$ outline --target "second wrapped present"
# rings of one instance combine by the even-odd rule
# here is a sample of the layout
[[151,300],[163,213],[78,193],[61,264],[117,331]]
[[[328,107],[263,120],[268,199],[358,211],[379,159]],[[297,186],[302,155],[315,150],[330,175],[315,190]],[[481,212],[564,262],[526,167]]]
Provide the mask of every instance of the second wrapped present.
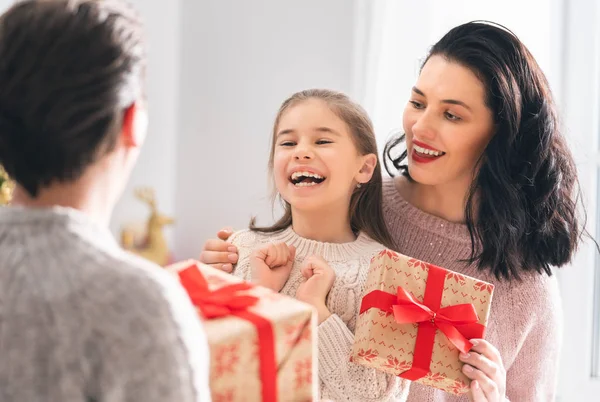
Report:
[[472,346],[468,339],[483,338],[491,304],[494,286],[489,284],[385,249],[372,260],[356,330],[351,359],[356,363],[370,367],[455,394],[468,392],[470,382],[461,370],[463,364],[458,357],[460,351],[467,352]]

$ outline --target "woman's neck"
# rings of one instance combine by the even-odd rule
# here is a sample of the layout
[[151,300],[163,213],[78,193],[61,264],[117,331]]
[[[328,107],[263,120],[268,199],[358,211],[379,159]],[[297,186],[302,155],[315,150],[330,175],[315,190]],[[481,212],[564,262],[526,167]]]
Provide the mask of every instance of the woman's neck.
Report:
[[40,190],[36,197],[32,197],[24,188],[19,185],[16,186],[12,197],[11,205],[30,208],[48,208],[56,206],[66,207],[78,210],[89,216],[98,224],[102,226],[108,226],[112,211],[113,205],[110,199],[110,195],[106,193],[107,184],[105,180],[100,180],[92,176],[88,171],[82,177],[72,182],[55,182],[48,186]]
[[302,211],[292,208],[292,227],[295,233],[304,238],[322,242],[333,243],[346,243],[354,241],[356,237],[351,228],[350,219],[347,213],[340,213],[340,211],[348,211],[348,206],[344,209],[336,208],[335,210],[309,211]]
[[465,223],[466,219],[465,214],[465,209],[468,193],[468,189],[463,186],[448,185],[424,185],[410,180],[403,176],[395,178],[395,184],[398,191],[408,202],[426,213],[436,216],[450,222],[457,223]]

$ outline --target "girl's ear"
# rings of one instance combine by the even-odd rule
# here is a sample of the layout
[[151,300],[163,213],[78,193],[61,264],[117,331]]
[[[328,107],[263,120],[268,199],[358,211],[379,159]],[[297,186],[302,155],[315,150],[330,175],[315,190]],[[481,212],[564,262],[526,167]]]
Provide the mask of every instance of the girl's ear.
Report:
[[355,177],[355,180],[360,184],[366,183],[370,181],[374,173],[378,160],[376,154],[367,154],[362,157],[362,163],[361,167],[359,171]]

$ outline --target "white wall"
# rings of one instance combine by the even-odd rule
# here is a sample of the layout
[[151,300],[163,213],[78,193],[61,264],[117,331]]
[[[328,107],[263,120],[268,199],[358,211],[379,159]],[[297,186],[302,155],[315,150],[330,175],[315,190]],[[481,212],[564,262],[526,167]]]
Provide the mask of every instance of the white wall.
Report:
[[245,228],[252,214],[258,214],[263,222],[272,218],[268,192],[266,169],[273,119],[281,102],[294,91],[312,87],[326,87],[349,92],[352,86],[353,38],[353,1],[343,0],[284,2],[276,0],[255,0],[251,1],[219,0],[201,1],[183,0],[181,14],[182,43],[181,52],[179,119],[179,139],[177,152],[176,207],[175,250],[178,258],[197,256],[204,240],[212,236],[223,225]]
[[0,11],[4,12],[13,2],[12,0],[0,0]]
[[[132,222],[144,222],[149,212],[148,207],[133,197],[133,189],[142,186],[152,186],[155,190],[159,210],[168,214],[175,214],[174,208],[177,167],[176,146],[178,135],[178,126],[179,84],[181,31],[179,18],[181,5],[179,1],[160,2],[151,0],[131,0],[144,19],[149,46],[148,75],[147,85],[150,121],[148,137],[130,181],[121,200],[115,208],[111,225],[113,232],[118,235],[122,225]],[[171,228],[166,232],[170,234]]]

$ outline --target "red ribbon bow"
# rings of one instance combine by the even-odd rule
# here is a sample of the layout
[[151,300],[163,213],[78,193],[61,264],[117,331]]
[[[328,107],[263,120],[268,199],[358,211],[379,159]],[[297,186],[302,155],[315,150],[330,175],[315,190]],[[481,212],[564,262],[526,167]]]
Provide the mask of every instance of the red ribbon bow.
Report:
[[462,304],[445,307],[435,311],[418,301],[407,291],[401,287],[398,287],[397,304],[392,306],[393,312],[395,319],[399,324],[416,323],[430,323],[445,334],[451,343],[453,343],[461,352],[466,353],[471,349],[472,345],[461,331],[466,324],[474,324],[478,322],[477,312],[472,304]]
[[257,303],[259,298],[255,296],[249,295],[245,292],[253,287],[250,283],[244,282],[227,285],[212,291],[209,288],[208,283],[198,268],[195,266],[178,272],[182,284],[187,291],[193,304],[199,308],[204,316],[209,319],[227,316],[231,315],[235,312],[240,312]]
[[427,375],[430,371],[430,366],[436,332],[438,328],[458,350],[464,353],[468,352],[472,346],[468,339],[479,338],[483,337],[486,327],[480,324],[473,304],[461,304],[440,308],[446,273],[444,269],[429,264],[429,271],[425,293],[422,303],[417,300],[407,291],[401,287],[397,287],[399,292],[395,295],[379,290],[372,291],[363,298],[361,306],[361,314],[371,308],[376,308],[394,315],[395,321],[400,324],[419,323],[415,348],[412,368],[398,376],[414,381]]
[[207,319],[212,319],[229,316],[235,316],[249,321],[257,328],[259,343],[260,371],[262,386],[262,402],[277,402],[277,364],[275,356],[275,344],[273,328],[271,322],[263,317],[248,310],[248,308],[254,305],[259,301],[258,297],[243,293],[255,286],[245,282],[227,285],[214,290],[210,290],[207,282],[199,268],[195,264],[178,272],[181,283],[188,293],[193,304],[198,307]]

